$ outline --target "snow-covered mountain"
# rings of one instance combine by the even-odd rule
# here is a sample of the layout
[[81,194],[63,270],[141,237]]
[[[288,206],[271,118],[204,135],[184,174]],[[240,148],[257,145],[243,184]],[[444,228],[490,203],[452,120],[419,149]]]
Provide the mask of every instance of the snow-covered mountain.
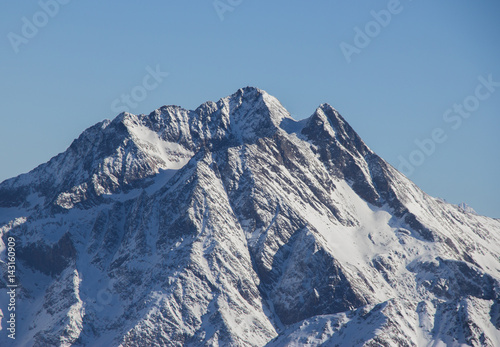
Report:
[[[0,210],[1,256],[0,307],[3,312],[0,346],[219,346],[384,345],[419,346],[444,344],[451,345],[500,346],[500,220],[469,213],[466,209],[429,196],[372,151],[333,107],[323,103],[308,119],[296,122],[276,99],[260,89],[247,87],[217,102],[207,102],[193,111],[167,105],[147,115],[122,114],[87,129],[67,150],[28,173],[0,183]],[[16,341],[9,340],[6,322],[9,316],[7,251],[8,237],[15,237],[17,290],[16,301]]]

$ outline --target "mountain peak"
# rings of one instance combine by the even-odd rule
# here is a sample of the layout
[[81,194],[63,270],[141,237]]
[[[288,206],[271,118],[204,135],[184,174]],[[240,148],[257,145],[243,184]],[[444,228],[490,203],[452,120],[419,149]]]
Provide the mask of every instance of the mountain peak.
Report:
[[247,86],[237,90],[233,95],[236,94],[269,94],[265,91],[260,89],[260,88],[252,86]]
[[217,107],[211,102],[201,105],[198,109],[208,110],[208,113],[222,117],[229,126],[230,135],[235,137],[241,142],[253,142],[258,138],[270,136],[278,130],[283,119],[291,117],[289,113],[281,104],[277,99],[261,89],[254,87],[245,87],[240,89],[231,95],[221,99],[216,104]]
[[468,213],[477,214],[477,213],[471,206],[464,202],[460,202],[462,203],[458,204],[458,208],[462,211]]
[[327,103],[323,103],[318,107],[313,115],[317,117],[322,121],[330,124],[334,131],[346,131],[345,126],[346,122],[337,110],[333,107]]

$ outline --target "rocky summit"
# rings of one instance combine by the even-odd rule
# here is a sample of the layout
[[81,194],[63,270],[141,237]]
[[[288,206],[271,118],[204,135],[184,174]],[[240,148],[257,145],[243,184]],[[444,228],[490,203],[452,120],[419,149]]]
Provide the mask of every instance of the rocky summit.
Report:
[[[0,248],[2,276],[0,280],[1,346],[411,346],[444,345],[500,346],[500,221],[429,196],[369,148],[334,107],[322,103],[308,119],[296,121],[276,98],[257,88],[246,87],[216,102],[206,102],[193,111],[176,106],[164,106],[147,115],[123,114],[85,130],[67,150],[29,172],[0,183]],[[14,341],[9,336],[9,239],[15,242],[16,320]]]

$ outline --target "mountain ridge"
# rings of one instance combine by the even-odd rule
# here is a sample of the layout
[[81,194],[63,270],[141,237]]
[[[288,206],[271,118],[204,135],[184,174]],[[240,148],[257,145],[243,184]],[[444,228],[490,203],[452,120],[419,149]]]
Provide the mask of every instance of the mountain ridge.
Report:
[[[86,345],[93,344],[124,346],[149,345],[248,345],[253,346],[293,344],[396,344],[459,343],[493,346],[500,341],[499,285],[500,271],[500,221],[469,213],[428,195],[372,151],[333,107],[322,103],[308,119],[295,121],[277,99],[256,88],[246,87],[217,102],[206,102],[193,111],[176,106],[164,106],[144,116],[125,113],[87,129],[67,150],[26,175],[0,183],[0,231],[4,245],[7,236],[14,235],[18,241],[19,288],[20,331],[24,344]],[[56,301],[60,289],[69,294],[66,300]],[[453,320],[454,306],[461,320]],[[363,325],[362,335],[352,334]]]

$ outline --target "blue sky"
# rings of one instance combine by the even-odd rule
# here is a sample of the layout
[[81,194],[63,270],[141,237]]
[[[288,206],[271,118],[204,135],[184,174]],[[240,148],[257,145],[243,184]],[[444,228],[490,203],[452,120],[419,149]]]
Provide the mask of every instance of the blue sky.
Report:
[[[496,84],[500,83],[500,2],[493,0],[475,1],[471,0],[331,1],[256,0],[128,1],[113,2],[64,0],[10,1],[0,0],[0,77],[0,180],[28,171],[66,149],[84,129],[106,118],[113,118],[118,108],[126,107],[133,113],[147,113],[163,105],[174,104],[193,109],[206,100],[217,100],[247,85],[256,86],[277,97],[296,119],[308,117],[320,103],[326,102],[338,109],[370,147],[397,168],[406,160],[404,169],[409,177],[428,193],[453,203],[466,202],[482,214],[500,218],[500,135],[500,89]],[[160,77],[143,82],[152,69],[161,71]],[[132,95],[126,104],[121,95]]]

